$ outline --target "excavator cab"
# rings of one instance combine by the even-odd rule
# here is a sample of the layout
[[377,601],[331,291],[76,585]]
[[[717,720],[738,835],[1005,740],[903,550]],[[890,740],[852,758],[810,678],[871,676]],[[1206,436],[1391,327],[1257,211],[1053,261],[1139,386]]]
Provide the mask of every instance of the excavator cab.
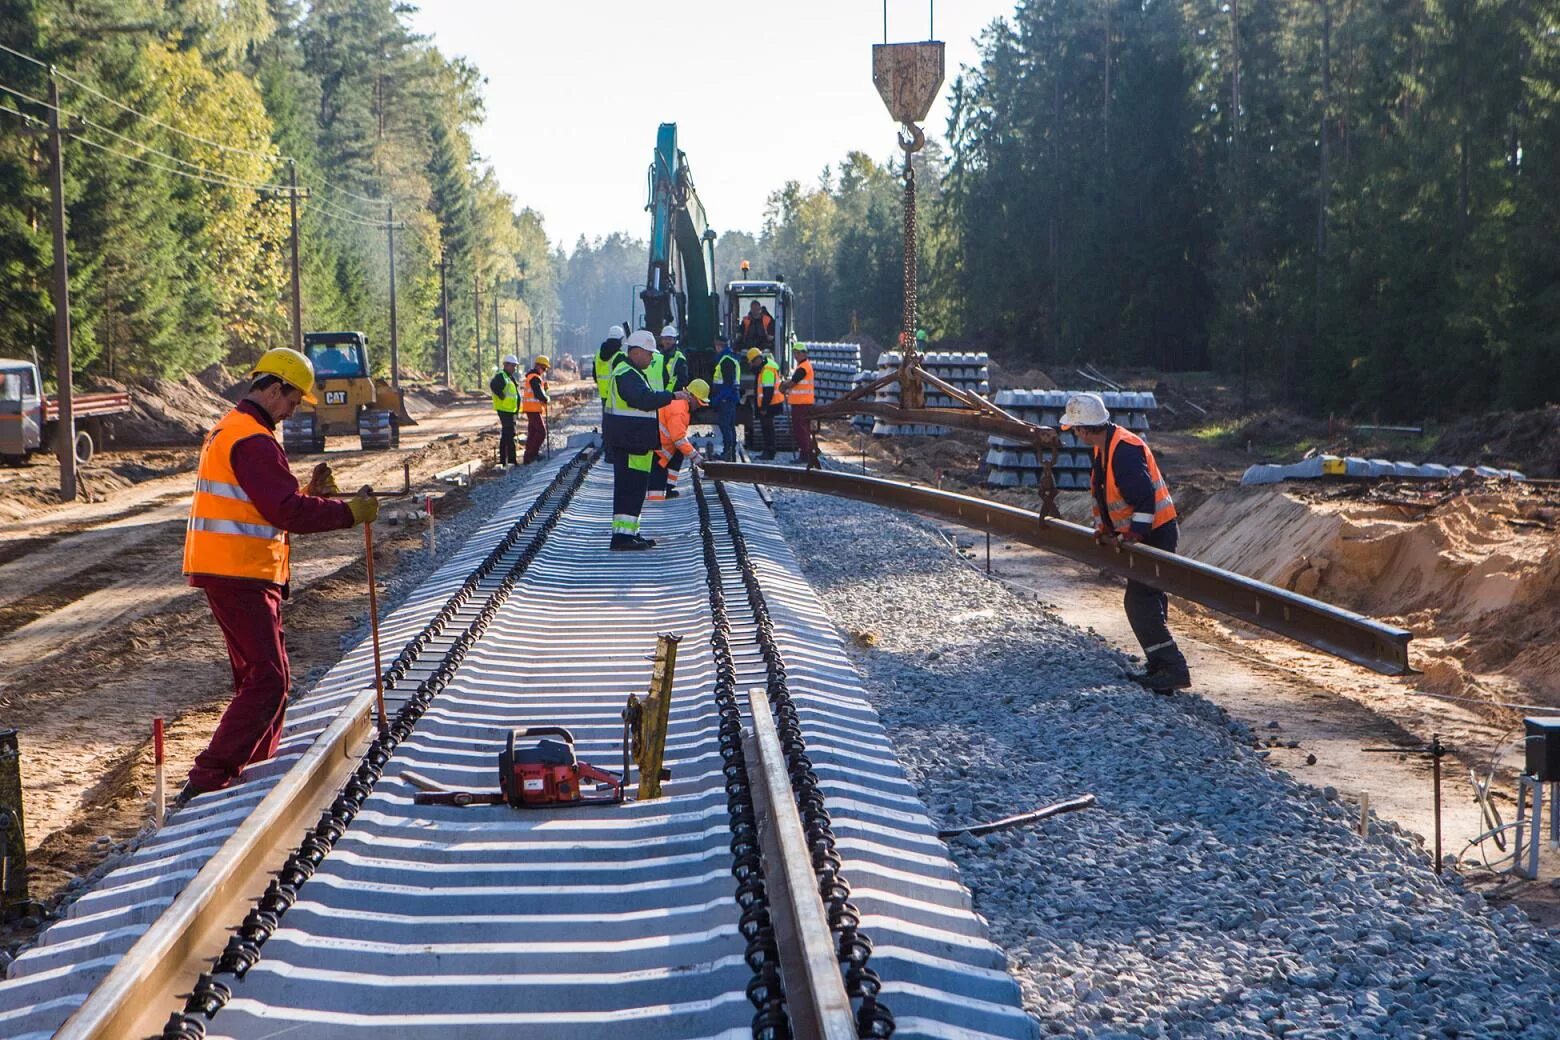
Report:
[[758,346],[771,353],[783,372],[788,372],[792,361],[789,347],[791,336],[791,313],[794,302],[794,292],[782,281],[743,280],[730,282],[726,285],[723,330],[734,350],[742,357],[751,346]]

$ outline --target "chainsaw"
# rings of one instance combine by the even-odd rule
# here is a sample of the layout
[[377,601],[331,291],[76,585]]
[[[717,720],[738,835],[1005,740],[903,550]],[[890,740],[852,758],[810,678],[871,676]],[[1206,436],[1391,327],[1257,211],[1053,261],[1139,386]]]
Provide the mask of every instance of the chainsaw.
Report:
[[[625,798],[622,778],[576,758],[573,735],[566,728],[555,726],[524,727],[510,732],[505,749],[498,756],[499,790],[469,791],[453,789],[408,770],[401,775],[420,791],[414,797],[415,804],[463,806],[507,804],[513,808],[564,807],[621,803]],[[534,745],[517,747],[517,741],[535,741]]]

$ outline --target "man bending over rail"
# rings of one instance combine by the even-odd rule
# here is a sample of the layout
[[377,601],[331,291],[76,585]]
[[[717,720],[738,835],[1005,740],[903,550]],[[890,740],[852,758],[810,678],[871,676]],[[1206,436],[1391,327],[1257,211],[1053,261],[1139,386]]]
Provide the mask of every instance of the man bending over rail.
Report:
[[[208,433],[201,452],[185,543],[183,570],[192,586],[203,589],[226,642],[236,690],[207,748],[199,754],[175,805],[181,805],[195,795],[229,786],[246,766],[274,756],[279,743],[291,678],[279,606],[287,596],[290,556],[289,533],[313,533],[347,528],[376,518],[379,503],[365,490],[348,502],[301,493],[274,430],[303,402],[314,403],[312,366],[304,355],[287,347],[266,351],[251,373],[252,386],[245,398]],[[334,493],[334,481],[323,466],[308,490]]]
[[[1102,544],[1139,543],[1174,554],[1178,539],[1177,511],[1151,449],[1142,438],[1112,423],[1100,394],[1082,393],[1069,398],[1059,424],[1063,430],[1071,430],[1092,449],[1091,489],[1096,540]],[[1191,685],[1187,664],[1167,626],[1167,594],[1138,581],[1128,580],[1123,604],[1130,624],[1146,655],[1147,670],[1130,677],[1154,691],[1167,693]]]

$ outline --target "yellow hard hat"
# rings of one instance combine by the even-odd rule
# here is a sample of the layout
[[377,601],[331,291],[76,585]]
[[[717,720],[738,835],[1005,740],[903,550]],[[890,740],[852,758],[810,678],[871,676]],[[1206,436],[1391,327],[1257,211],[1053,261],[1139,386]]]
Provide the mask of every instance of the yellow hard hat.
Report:
[[551,363],[549,357],[545,355],[538,355],[535,360],[535,365],[546,368],[550,368]]
[[303,403],[316,404],[317,400],[312,393],[315,381],[315,375],[311,362],[303,353],[288,347],[277,347],[266,351],[258,361],[250,374],[251,380],[260,375],[273,375],[289,385],[303,392]]
[[754,347],[749,349],[746,353],[746,359],[748,362],[752,362],[761,356],[762,352],[759,348]]
[[705,379],[693,379],[686,387],[687,392],[702,404],[707,404],[710,396],[710,385]]

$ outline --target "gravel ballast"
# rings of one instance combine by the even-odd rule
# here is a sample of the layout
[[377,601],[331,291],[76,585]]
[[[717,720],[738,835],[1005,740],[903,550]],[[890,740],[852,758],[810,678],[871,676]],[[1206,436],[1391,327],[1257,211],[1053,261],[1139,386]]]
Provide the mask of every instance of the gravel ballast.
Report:
[[1087,1037],[1560,1037],[1560,943],[1516,909],[1490,909],[1451,872],[1438,880],[1420,838],[1379,820],[1364,839],[1336,792],[1303,785],[1263,762],[1250,729],[1196,695],[1157,696],[1125,680],[1117,652],[960,563],[928,525],[902,514],[821,495],[777,491],[776,513],[809,578],[845,635],[874,702],[934,819],[950,826],[989,820],[1087,792],[1097,795],[1097,806],[1028,828],[952,841],[953,856],[1024,992],[1027,1007],[1051,1034]]

